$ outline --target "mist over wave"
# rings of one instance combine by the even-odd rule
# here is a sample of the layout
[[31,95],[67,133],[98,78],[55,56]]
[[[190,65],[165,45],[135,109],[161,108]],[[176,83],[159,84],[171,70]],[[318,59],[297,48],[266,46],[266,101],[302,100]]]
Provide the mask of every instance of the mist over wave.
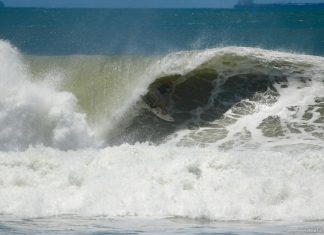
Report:
[[[251,48],[231,47],[171,53],[165,56],[141,57],[77,56],[49,57],[25,56],[7,42],[0,41],[0,213],[26,217],[35,217],[67,214],[119,216],[173,216],[217,220],[324,220],[324,189],[321,183],[324,170],[323,146],[324,134],[323,58]],[[149,91],[164,81],[174,81],[177,94],[182,98],[171,103],[170,112],[177,121],[173,124],[166,123],[156,117],[142,107],[142,100]]]

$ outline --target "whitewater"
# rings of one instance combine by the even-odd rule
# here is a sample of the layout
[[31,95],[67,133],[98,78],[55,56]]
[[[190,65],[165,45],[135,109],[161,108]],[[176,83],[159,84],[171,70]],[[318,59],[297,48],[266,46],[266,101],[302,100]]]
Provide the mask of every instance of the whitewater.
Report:
[[[68,215],[87,217],[100,216],[115,217],[162,218],[170,217],[216,221],[318,221],[324,219],[324,187],[322,183],[324,176],[324,94],[324,59],[320,57],[251,48],[229,47],[172,53],[164,56],[114,58],[90,56],[42,57],[23,55],[7,41],[0,42],[0,214],[22,218],[38,218]],[[183,98],[179,101],[174,101],[170,111],[177,121],[174,125],[165,123],[142,108],[141,101],[152,85],[161,81],[171,80],[176,82],[176,90]],[[92,73],[92,79],[87,79],[88,73]]]

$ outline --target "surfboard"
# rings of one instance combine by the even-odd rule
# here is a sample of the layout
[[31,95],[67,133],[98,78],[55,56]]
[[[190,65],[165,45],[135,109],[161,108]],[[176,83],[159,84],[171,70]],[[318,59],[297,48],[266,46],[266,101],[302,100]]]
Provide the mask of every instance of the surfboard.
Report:
[[169,114],[168,113],[166,114],[162,114],[162,112],[161,108],[149,108],[149,109],[154,115],[163,120],[169,122],[175,122],[174,118]]
[[152,108],[144,101],[143,100],[144,106],[144,107],[156,116],[161,119],[168,122],[175,122],[174,118],[169,114],[168,113],[166,114],[162,114],[162,111],[160,107]]

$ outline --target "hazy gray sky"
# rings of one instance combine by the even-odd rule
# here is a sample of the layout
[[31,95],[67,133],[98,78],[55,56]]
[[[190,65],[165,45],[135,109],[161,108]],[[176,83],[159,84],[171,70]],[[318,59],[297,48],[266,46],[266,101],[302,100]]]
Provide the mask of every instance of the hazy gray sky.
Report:
[[[127,7],[190,7],[188,8],[197,7],[232,7],[238,0],[2,0],[7,6],[11,6],[13,7],[17,6],[26,7]],[[260,0],[255,0],[256,3],[265,3],[288,2],[320,2],[324,2],[324,0]]]

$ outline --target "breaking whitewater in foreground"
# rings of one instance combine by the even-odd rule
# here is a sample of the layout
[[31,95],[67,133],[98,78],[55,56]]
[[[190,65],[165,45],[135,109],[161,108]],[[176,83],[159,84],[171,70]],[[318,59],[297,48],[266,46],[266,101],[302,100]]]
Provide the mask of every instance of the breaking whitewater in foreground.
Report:
[[[0,41],[0,214],[22,218],[70,215],[77,216],[107,216],[111,218],[129,216],[160,218],[171,217],[223,221],[318,221],[324,219],[324,187],[322,182],[324,177],[324,59],[319,57],[284,53],[253,48],[232,47],[174,53],[165,56],[142,57],[75,56],[51,57],[23,56],[7,42]],[[141,99],[156,82],[174,80],[176,92],[182,99],[173,101],[170,112],[177,121],[172,124],[163,122],[142,108]]]

